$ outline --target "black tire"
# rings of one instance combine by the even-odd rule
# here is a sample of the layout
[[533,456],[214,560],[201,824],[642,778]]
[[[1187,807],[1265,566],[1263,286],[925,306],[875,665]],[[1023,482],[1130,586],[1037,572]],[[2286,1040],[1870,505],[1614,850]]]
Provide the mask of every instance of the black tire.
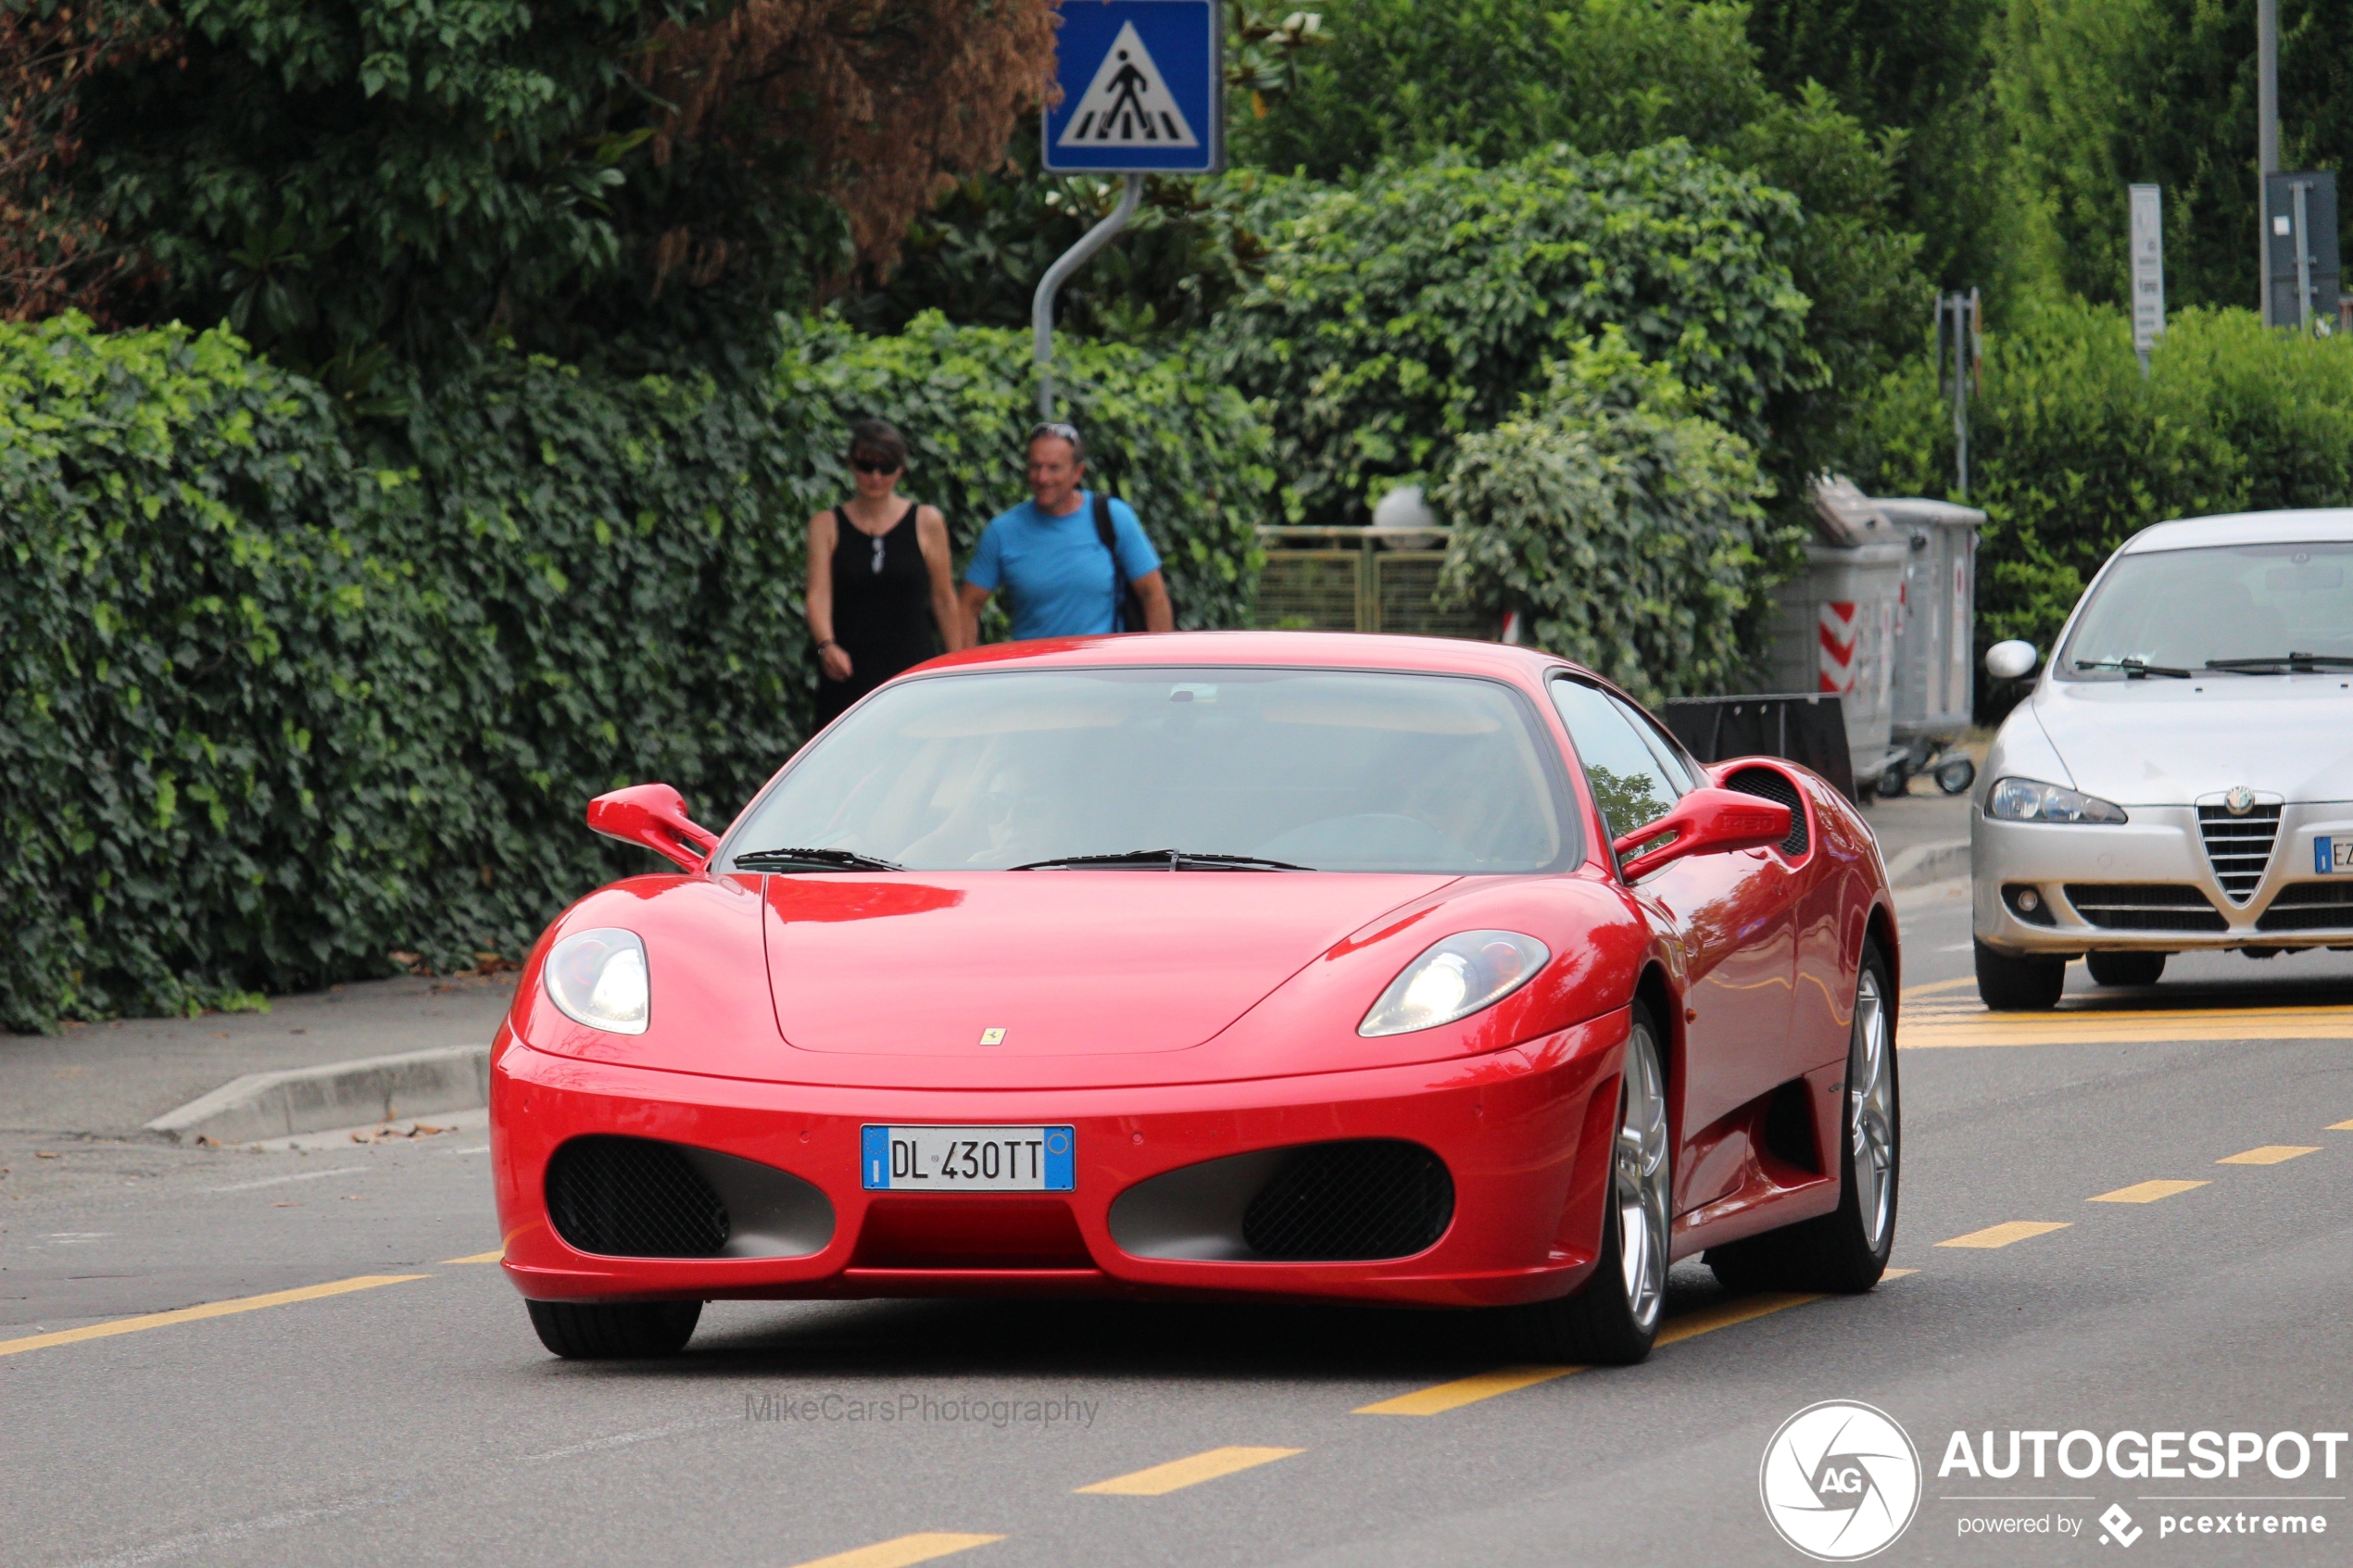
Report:
[[2086,956],[2086,967],[2095,984],[2112,986],[2145,986],[2158,984],[2166,966],[2168,954],[2117,951],[2094,951]]
[[2035,956],[2005,955],[1979,941],[1974,943],[1975,975],[1978,992],[1987,1007],[1997,1011],[2047,1010],[2057,1003],[2065,985],[2066,960]]
[[612,1304],[528,1300],[526,1304],[533,1325],[546,1348],[565,1359],[652,1359],[673,1355],[686,1346],[697,1326],[702,1304],[698,1301]]
[[1899,798],[1907,793],[1911,774],[1907,763],[1898,761],[1888,765],[1881,773],[1873,788],[1880,798]]
[[1956,796],[1969,793],[1976,777],[1976,768],[1972,759],[1964,757],[1942,762],[1935,770],[1934,778],[1939,789],[1945,795]]
[[[1616,1156],[1628,1118],[1629,1093],[1622,1077],[1617,1135],[1613,1136],[1611,1186],[1605,1198],[1599,1263],[1585,1284],[1567,1297],[1515,1309],[1518,1342],[1531,1359],[1558,1363],[1630,1365],[1642,1361],[1652,1349],[1663,1314],[1667,1236],[1659,1236],[1657,1296],[1645,1315],[1634,1307],[1626,1281]],[[1667,1082],[1657,1030],[1645,1006],[1636,1003],[1628,1046],[1630,1076],[1633,1051],[1646,1048],[1657,1090],[1663,1097]],[[1671,1194],[1672,1146],[1667,1141],[1656,1180]]]
[[[1894,997],[1884,959],[1875,947],[1867,948],[1857,982],[1858,999],[1842,1102],[1839,1152],[1840,1204],[1831,1213],[1707,1250],[1703,1258],[1728,1290],[1779,1290],[1852,1295],[1870,1290],[1884,1273],[1895,1236],[1902,1161],[1900,1092],[1894,1040]],[[1865,1223],[1863,1184],[1857,1180],[1858,1141],[1856,1123],[1865,1093],[1869,1057],[1863,998],[1866,975],[1876,985],[1885,1025],[1879,1047],[1884,1073],[1885,1168],[1883,1218],[1877,1203],[1869,1223]]]

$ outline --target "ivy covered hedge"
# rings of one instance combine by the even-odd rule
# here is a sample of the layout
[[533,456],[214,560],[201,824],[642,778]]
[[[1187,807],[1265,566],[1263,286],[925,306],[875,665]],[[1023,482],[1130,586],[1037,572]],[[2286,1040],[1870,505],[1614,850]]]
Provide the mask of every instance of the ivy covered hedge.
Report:
[[[724,821],[806,734],[816,677],[800,610],[803,520],[848,492],[838,456],[848,421],[873,411],[901,423],[916,454],[907,490],[945,508],[962,552],[992,511],[1020,497],[1027,345],[1014,333],[955,330],[924,320],[900,339],[862,339],[829,324],[790,325],[771,387],[591,377],[547,359],[502,357],[415,401],[402,429],[361,438],[319,389],[251,356],[228,333],[167,329],[110,336],[64,319],[0,329],[0,1022],[23,1030],[70,1017],[180,1010],[395,968],[397,950],[444,969],[521,949],[564,902],[646,857],[591,839],[579,820],[586,797],[623,783],[666,779],[706,818]],[[1166,556],[1187,625],[1236,625],[1247,613],[1266,436],[1240,397],[1138,350],[1080,348],[1064,366],[1066,408],[1096,434]]]

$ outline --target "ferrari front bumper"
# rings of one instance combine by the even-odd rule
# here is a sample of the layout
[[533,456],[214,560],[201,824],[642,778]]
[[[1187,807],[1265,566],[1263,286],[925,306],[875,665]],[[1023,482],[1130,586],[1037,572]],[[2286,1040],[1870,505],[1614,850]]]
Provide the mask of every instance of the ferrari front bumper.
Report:
[[[1011,1091],[879,1090],[749,1082],[592,1061],[536,1051],[502,1026],[491,1075],[492,1150],[507,1273],[530,1299],[771,1298],[1016,1294],[1349,1299],[1450,1306],[1499,1305],[1561,1296],[1583,1281],[1597,1256],[1626,1013],[1620,1011],[1496,1053],[1422,1065],[1202,1085]],[[1233,1156],[1346,1140],[1401,1140],[1436,1153],[1452,1180],[1453,1217],[1434,1243],[1411,1256],[1358,1261],[1248,1261],[1138,1255],[1114,1240],[1114,1201],[1151,1177]],[[655,1140],[785,1172],[821,1191],[831,1211],[796,1256],[611,1257],[575,1249],[548,1218],[547,1167],[566,1141],[594,1134]],[[861,1128],[869,1125],[1072,1125],[1076,1139],[1073,1190],[1065,1193],[986,1194],[868,1192],[860,1184]]]

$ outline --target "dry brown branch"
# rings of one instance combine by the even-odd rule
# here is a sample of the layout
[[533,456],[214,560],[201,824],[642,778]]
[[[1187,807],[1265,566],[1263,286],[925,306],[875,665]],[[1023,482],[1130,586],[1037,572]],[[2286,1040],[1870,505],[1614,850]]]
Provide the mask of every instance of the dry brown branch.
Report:
[[[650,90],[677,107],[653,145],[658,160],[685,144],[716,145],[742,153],[780,139],[808,148],[821,186],[844,207],[861,261],[887,268],[908,224],[963,174],[997,166],[1019,114],[1038,105],[1048,87],[1052,60],[1054,0],[749,0],[720,19],[693,28],[664,27],[645,56]],[[716,276],[727,258],[724,241],[673,231],[655,250],[656,279],[683,265],[698,283]]]

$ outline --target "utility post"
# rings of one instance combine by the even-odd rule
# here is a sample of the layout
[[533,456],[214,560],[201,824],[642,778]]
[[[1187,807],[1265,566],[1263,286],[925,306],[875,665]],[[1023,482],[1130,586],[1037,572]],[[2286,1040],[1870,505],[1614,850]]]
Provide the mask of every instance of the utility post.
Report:
[[2257,0],[2257,38],[2259,137],[2258,206],[2259,209],[2259,309],[2267,324],[2273,324],[2271,254],[2274,231],[2270,201],[2271,177],[2279,171],[2277,0]]
[[1145,173],[1214,173],[1223,168],[1225,25],[1222,0],[1107,0],[1063,8],[1059,17],[1055,68],[1057,93],[1042,117],[1043,168],[1050,172],[1120,173],[1126,178],[1116,207],[1051,267],[1033,295],[1033,330],[1038,407],[1041,420],[1055,419],[1051,345],[1054,303],[1062,283],[1127,223],[1139,206]]
[[1956,442],[1957,495],[1965,501],[1969,492],[1969,398],[1975,394],[1982,363],[1982,296],[1974,287],[1966,294],[1957,293],[1941,296],[1938,302],[1936,348],[1940,393],[1950,391]]

